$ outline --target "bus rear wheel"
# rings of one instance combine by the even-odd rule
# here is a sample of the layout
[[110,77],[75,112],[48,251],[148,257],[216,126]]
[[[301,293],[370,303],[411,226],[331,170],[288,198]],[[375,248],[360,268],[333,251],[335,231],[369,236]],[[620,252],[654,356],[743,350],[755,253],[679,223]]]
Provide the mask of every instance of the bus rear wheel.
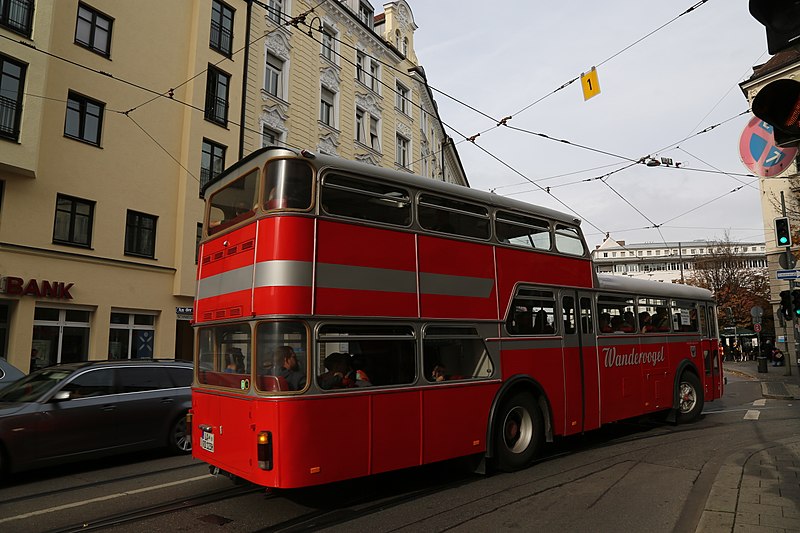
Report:
[[528,465],[537,453],[543,440],[543,418],[534,398],[529,394],[520,392],[511,396],[503,402],[498,417],[495,422],[495,443],[497,466],[502,471],[511,472],[522,468]]
[[684,372],[681,376],[678,388],[678,406],[677,423],[688,423],[693,422],[698,419],[702,411],[704,403],[703,390],[699,379],[693,372]]

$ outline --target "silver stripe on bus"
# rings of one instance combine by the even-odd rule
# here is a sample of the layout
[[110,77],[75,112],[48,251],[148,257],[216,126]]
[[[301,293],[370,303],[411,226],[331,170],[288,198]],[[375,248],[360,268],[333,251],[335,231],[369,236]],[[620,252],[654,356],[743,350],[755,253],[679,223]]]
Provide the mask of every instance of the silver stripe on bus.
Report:
[[[273,260],[258,263],[254,271],[252,266],[243,267],[202,279],[198,281],[197,299],[201,299],[259,287],[289,286],[296,287],[311,287],[313,276],[313,264],[307,261]],[[325,263],[320,263],[316,265],[317,287],[323,288],[408,293],[414,295],[417,291],[417,283],[416,272],[410,271]],[[430,273],[420,273],[420,294],[488,298],[494,286],[494,279]]]
[[491,278],[484,278],[431,273],[420,272],[420,292],[423,294],[430,294],[448,296],[461,296],[481,298],[488,298],[494,286],[494,280]]
[[389,269],[325,263],[318,263],[317,268],[317,287],[325,288],[407,293],[416,294],[416,273],[412,271],[395,270]]
[[244,290],[251,290],[253,281],[253,269],[252,265],[243,267],[204,278],[198,281],[197,296],[197,300],[207,298]]
[[308,261],[280,260],[271,260],[257,263],[256,267],[255,276],[253,281],[256,288],[265,287],[310,287],[312,279],[312,263]]

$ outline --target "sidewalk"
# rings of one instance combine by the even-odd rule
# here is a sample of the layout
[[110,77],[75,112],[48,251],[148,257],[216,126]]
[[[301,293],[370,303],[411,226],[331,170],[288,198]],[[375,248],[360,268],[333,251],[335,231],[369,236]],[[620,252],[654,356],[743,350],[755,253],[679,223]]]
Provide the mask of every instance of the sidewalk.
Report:
[[[762,444],[746,448],[728,457],[716,476],[697,529],[696,533],[767,532],[800,532],[800,436],[771,443],[767,448]],[[797,367],[792,368],[792,376],[786,376],[788,368],[768,366],[766,373],[759,373],[756,361],[725,362],[723,370],[726,375],[736,374],[761,381],[763,398],[791,400],[800,398],[800,373]]]

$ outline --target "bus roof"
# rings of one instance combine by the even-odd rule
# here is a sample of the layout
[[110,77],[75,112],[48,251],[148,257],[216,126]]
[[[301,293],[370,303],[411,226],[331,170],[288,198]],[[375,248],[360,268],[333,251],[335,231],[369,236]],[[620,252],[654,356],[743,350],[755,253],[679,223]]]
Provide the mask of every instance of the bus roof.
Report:
[[[466,200],[470,200],[494,207],[503,208],[540,216],[571,225],[580,226],[581,220],[575,216],[544,207],[531,204],[492,193],[419,176],[411,173],[348,160],[339,157],[282,147],[266,147],[255,151],[232,165],[206,184],[202,191],[205,196],[209,190],[217,190],[229,175],[235,175],[240,168],[259,158],[268,159],[272,157],[293,155],[310,161],[320,172],[328,168],[333,168],[362,175],[374,176],[389,181],[443,194],[448,194]],[[259,161],[259,166],[264,165]]]
[[597,274],[598,290],[610,290],[637,294],[635,295],[700,300],[713,300],[712,292],[706,289],[693,286],[674,283],[667,283],[631,278],[623,275],[603,274]]

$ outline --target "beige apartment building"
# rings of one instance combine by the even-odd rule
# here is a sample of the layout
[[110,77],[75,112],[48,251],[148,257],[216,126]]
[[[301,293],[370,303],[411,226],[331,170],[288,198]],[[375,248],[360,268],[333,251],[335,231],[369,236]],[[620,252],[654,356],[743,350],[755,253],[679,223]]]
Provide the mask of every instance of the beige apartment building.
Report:
[[277,144],[321,151],[467,185],[453,142],[447,137],[413,48],[414,21],[408,3],[388,3],[376,18],[368,1],[317,1],[183,0],[179,2],[92,0],[11,0],[0,3],[0,355],[24,370],[61,362],[114,358],[159,357],[191,359],[193,348],[191,325],[197,244],[202,234],[201,185],[241,157],[264,145]]

